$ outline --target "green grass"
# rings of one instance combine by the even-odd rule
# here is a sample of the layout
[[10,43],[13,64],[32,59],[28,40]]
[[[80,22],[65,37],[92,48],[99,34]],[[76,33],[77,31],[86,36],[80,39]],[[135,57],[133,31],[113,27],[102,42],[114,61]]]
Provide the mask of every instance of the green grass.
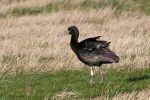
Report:
[[137,10],[139,8],[141,12],[143,12],[147,14],[150,14],[150,1],[148,0],[134,0],[134,4],[135,2],[139,5],[137,5]]
[[[90,78],[89,71],[85,70],[67,70],[69,71],[62,70],[55,72],[48,72],[24,74],[20,74],[16,76],[12,76],[8,75],[1,79],[0,82],[0,99],[4,99],[8,100],[12,99],[25,100],[29,99],[30,100],[40,100],[45,98],[46,97],[50,99],[51,98],[57,93],[64,91],[69,92],[74,92],[78,94],[75,98],[81,99],[82,98],[93,98],[98,96],[102,96],[107,94],[110,98],[114,96],[115,94],[120,93],[126,93],[134,91],[138,91],[147,88],[150,84],[150,68],[148,69],[143,69],[131,72],[126,72],[125,70],[121,71],[111,70],[107,70],[107,73],[105,74],[106,78],[104,82],[100,82],[98,75],[96,75],[94,79],[95,83],[94,84],[90,84],[89,82]],[[70,96],[70,98],[74,98],[72,97]]]
[[71,1],[69,0],[61,0],[63,1],[58,1],[54,3],[50,3],[46,5],[41,7],[29,8],[26,7],[22,8],[15,7],[10,9],[5,13],[1,13],[0,16],[1,17],[12,16],[16,16],[31,15],[35,15],[41,13],[48,13],[64,10],[72,10],[77,8],[82,10],[97,9],[95,10],[102,9],[107,7],[111,7],[113,10],[114,8],[118,11],[138,11],[146,14],[150,14],[150,1],[148,0],[102,0],[98,1],[90,0],[86,0],[78,4],[71,3]]
[[16,16],[31,15],[35,15],[41,13],[46,14],[44,13],[48,13],[55,12],[61,10],[69,10],[74,9],[76,5],[74,5],[70,4],[69,0],[62,0],[64,1],[59,1],[54,3],[50,3],[46,5],[41,7],[29,8],[25,7],[21,8],[15,7],[11,9],[10,9],[4,14],[0,14],[1,17],[12,16]]

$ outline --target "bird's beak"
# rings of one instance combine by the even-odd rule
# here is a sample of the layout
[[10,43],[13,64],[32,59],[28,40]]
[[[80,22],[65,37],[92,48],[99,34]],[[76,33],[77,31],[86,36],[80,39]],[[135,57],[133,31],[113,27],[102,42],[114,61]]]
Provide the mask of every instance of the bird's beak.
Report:
[[64,36],[69,34],[69,32],[71,31],[67,30],[63,32],[59,34],[58,33],[58,38],[60,36]]
[[66,34],[70,34],[68,33],[71,31],[67,30],[63,32]]

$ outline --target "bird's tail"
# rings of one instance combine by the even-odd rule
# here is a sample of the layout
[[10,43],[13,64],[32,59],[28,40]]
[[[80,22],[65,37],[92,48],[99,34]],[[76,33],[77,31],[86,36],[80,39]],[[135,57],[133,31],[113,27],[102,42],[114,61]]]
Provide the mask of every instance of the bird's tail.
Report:
[[119,58],[120,57],[116,56],[114,58],[114,63],[118,63],[119,62]]
[[114,63],[118,63],[119,62],[119,58],[115,53],[110,50],[106,48],[105,51],[105,55],[109,60],[110,62]]

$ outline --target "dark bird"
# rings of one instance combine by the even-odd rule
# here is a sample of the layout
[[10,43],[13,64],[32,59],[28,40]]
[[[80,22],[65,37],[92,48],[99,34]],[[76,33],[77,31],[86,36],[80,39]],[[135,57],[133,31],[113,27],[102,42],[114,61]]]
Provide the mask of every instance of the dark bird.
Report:
[[110,44],[111,43],[103,40],[96,40],[102,36],[100,36],[89,38],[88,38],[80,42],[78,42],[79,32],[78,28],[76,26],[72,26],[68,28],[67,33],[69,33],[71,35],[71,39],[70,43],[71,49],[72,49],[79,59],[81,61],[87,65],[89,65],[91,68],[91,75],[92,77],[90,82],[92,82],[94,73],[95,73],[94,68],[94,66],[98,66],[101,73],[100,72],[101,80],[103,80],[103,74],[102,70],[100,66],[103,64],[105,64],[118,63],[119,59],[119,57],[113,52],[108,48]]

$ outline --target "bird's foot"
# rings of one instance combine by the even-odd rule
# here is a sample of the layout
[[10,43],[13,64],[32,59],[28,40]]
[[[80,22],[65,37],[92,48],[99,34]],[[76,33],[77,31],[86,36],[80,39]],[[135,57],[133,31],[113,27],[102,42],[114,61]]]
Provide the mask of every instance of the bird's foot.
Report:
[[90,80],[90,84],[94,84],[93,78]]
[[100,76],[101,83],[102,82],[104,81],[104,76]]

